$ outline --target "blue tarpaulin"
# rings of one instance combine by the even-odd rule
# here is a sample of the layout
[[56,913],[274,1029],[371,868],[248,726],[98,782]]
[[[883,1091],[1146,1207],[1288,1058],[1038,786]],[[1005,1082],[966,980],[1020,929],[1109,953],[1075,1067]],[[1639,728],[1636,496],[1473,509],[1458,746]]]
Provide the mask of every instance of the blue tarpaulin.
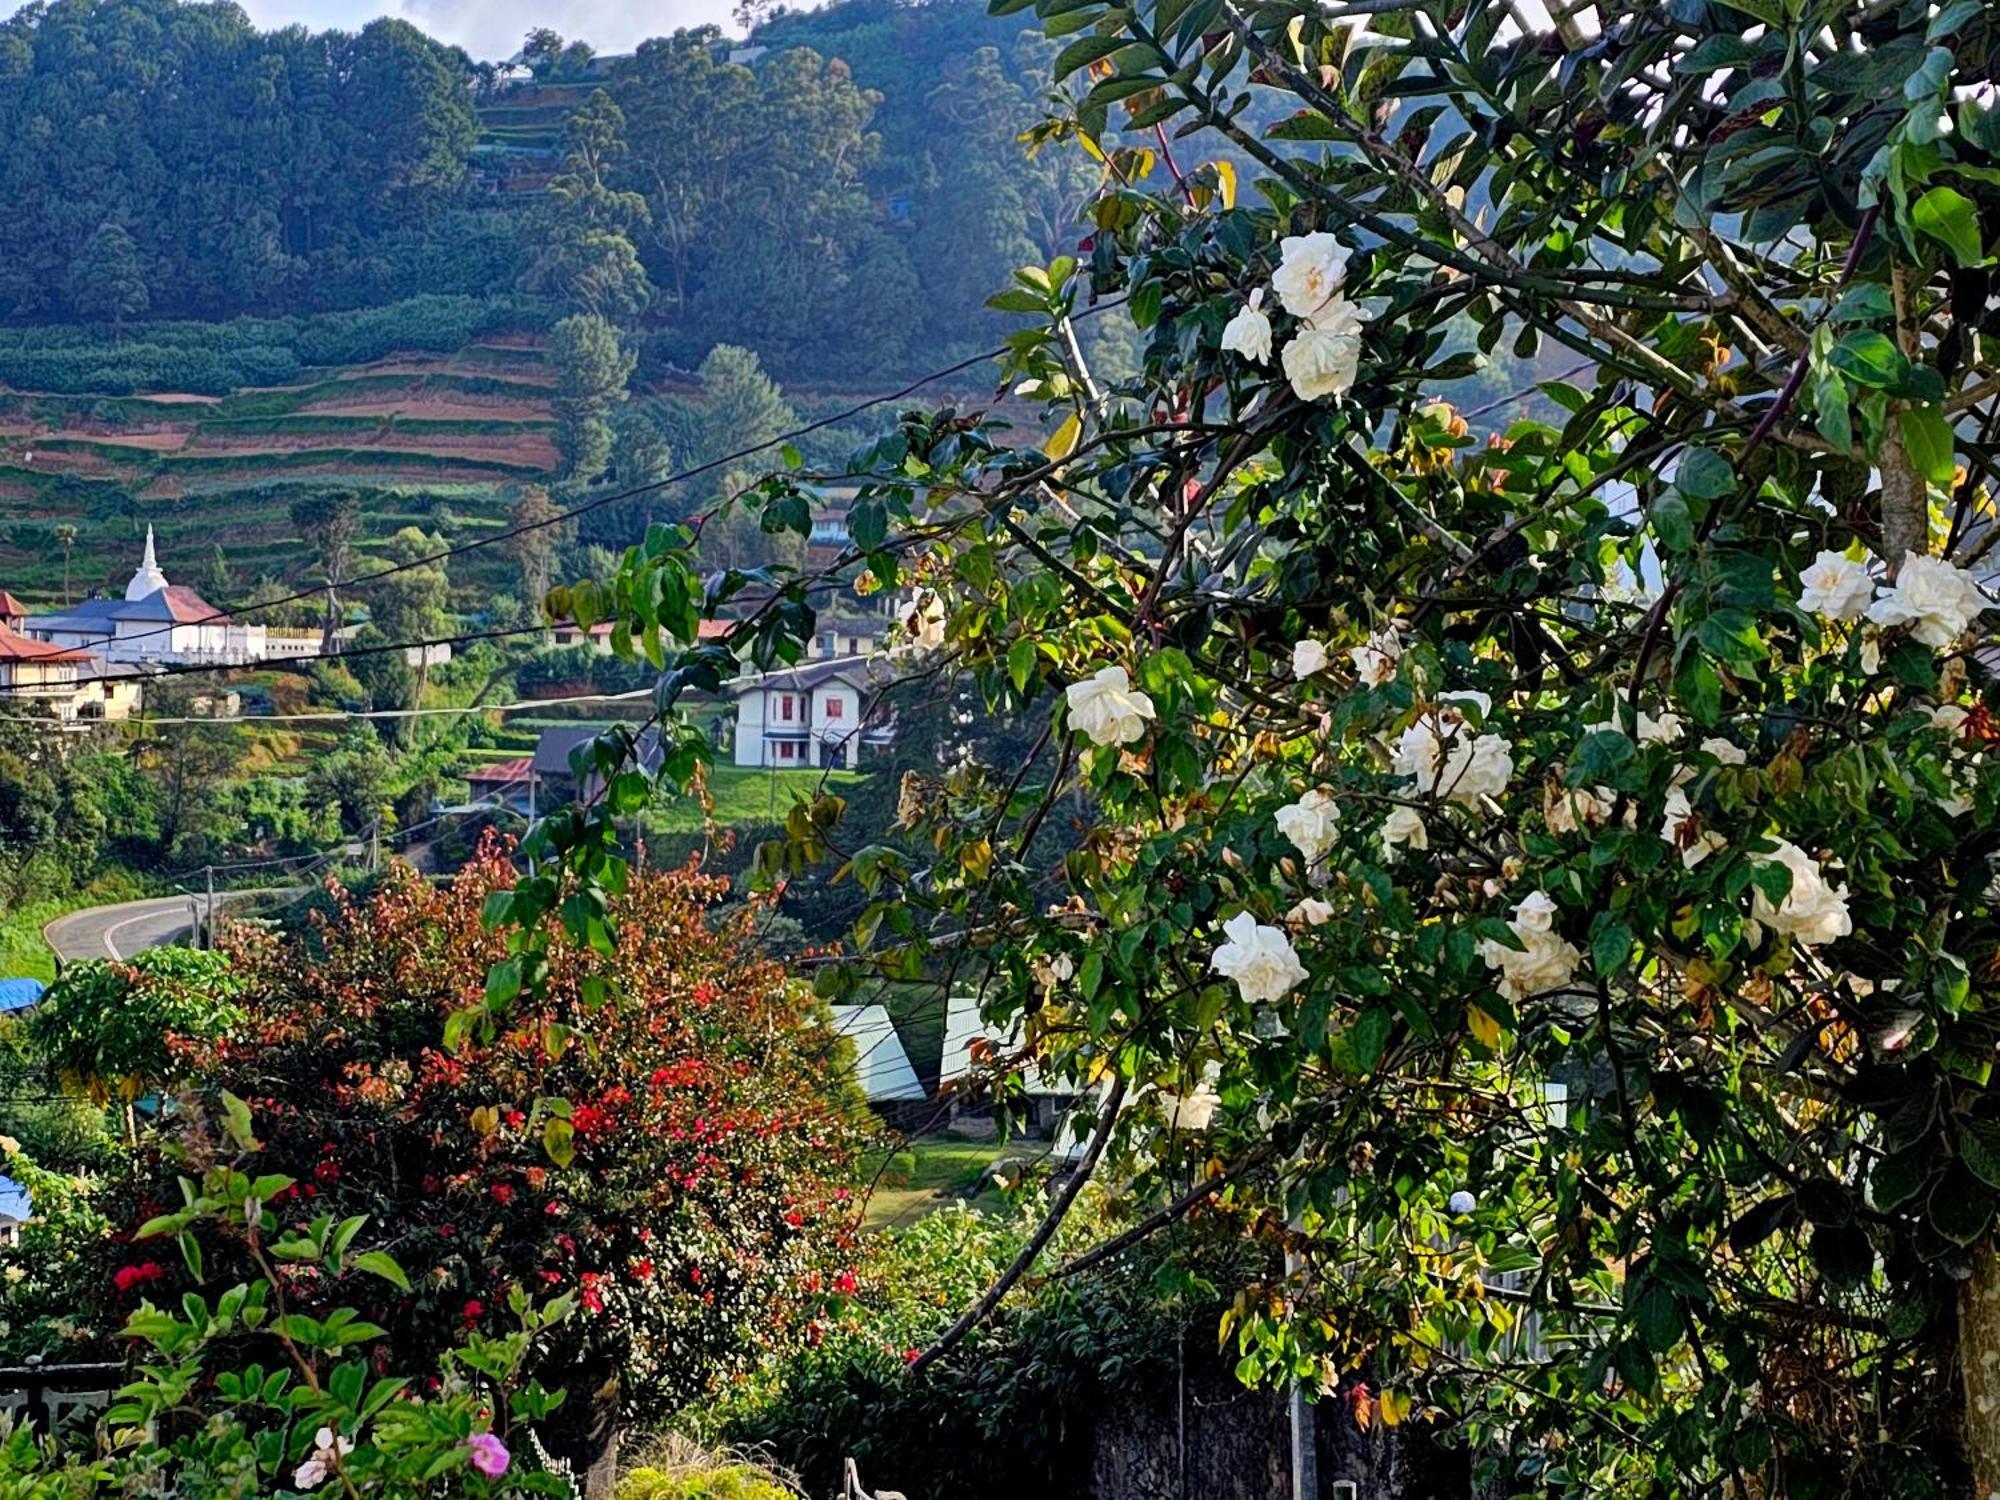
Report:
[[15,1011],[30,1007],[37,1003],[46,989],[41,980],[33,978],[0,978],[0,1013]]

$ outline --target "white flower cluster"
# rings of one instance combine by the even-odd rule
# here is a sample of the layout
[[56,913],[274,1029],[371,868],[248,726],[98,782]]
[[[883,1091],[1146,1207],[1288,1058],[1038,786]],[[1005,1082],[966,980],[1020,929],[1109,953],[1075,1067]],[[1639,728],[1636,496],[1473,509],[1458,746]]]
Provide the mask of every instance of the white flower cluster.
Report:
[[[1358,367],[1364,314],[1341,293],[1350,251],[1328,232],[1286,237],[1280,243],[1280,262],[1270,284],[1284,310],[1301,323],[1280,354],[1281,366],[1295,393],[1305,402],[1343,393],[1352,387]],[[1258,287],[1224,329],[1220,347],[1257,365],[1269,362],[1274,335],[1269,318],[1262,309],[1264,290]]]
[[[1348,654],[1358,678],[1363,685],[1376,688],[1393,679],[1402,653],[1402,644],[1392,630],[1372,634],[1364,644],[1349,649]],[[1306,637],[1293,645],[1292,674],[1295,679],[1303,680],[1324,670],[1330,658],[1325,643]]]
[[1492,705],[1489,696],[1476,692],[1447,693],[1438,707],[1407,727],[1396,742],[1392,760],[1393,774],[1413,778],[1419,789],[1472,808],[1478,807],[1485,798],[1497,796],[1507,788],[1514,769],[1511,748],[1504,736],[1474,732],[1458,703],[1470,703],[1478,708],[1482,721]]
[[1980,613],[1994,607],[1969,572],[1945,560],[1907,552],[1893,584],[1878,584],[1864,564],[1834,551],[1821,551],[1800,576],[1799,608],[1839,622],[1865,619],[1880,627],[1908,626],[1914,639],[1934,648],[1947,647],[1961,637]]
[[1557,905],[1545,891],[1535,891],[1520,902],[1509,925],[1522,945],[1518,950],[1492,939],[1481,940],[1478,951],[1489,968],[1499,971],[1498,990],[1509,1000],[1516,1001],[1568,985],[1582,959],[1579,950],[1553,930]]
[[1227,941],[1216,948],[1211,960],[1214,970],[1235,982],[1243,999],[1254,1004],[1275,1002],[1308,977],[1285,931],[1278,927],[1259,924],[1251,913],[1243,911],[1223,925]]

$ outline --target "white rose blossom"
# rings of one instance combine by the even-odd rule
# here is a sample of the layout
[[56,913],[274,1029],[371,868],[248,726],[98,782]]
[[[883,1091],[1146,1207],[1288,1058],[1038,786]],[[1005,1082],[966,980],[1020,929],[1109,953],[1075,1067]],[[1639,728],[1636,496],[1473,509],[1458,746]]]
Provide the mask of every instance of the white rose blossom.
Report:
[[1866,566],[1838,552],[1821,550],[1812,564],[1800,572],[1801,593],[1797,602],[1801,610],[1839,621],[1858,620],[1867,614],[1876,585]]
[[1272,349],[1272,328],[1268,317],[1261,309],[1264,293],[1263,287],[1252,290],[1245,304],[1226,325],[1222,333],[1220,346],[1223,351],[1235,353],[1254,364],[1263,364],[1269,361]]
[[1586,827],[1601,825],[1608,820],[1615,806],[1616,793],[1608,787],[1573,788],[1552,782],[1545,797],[1544,816],[1548,830],[1559,836],[1566,836]]
[[1731,766],[1742,766],[1747,764],[1748,756],[1743,748],[1728,740],[1718,736],[1703,739],[1700,743],[1700,750],[1715,758],[1721,764]]
[[1213,970],[1234,981],[1243,1000],[1255,1004],[1275,1002],[1308,977],[1286,933],[1278,927],[1259,924],[1252,913],[1242,912],[1223,925],[1227,941],[1217,947],[1212,957]]
[[330,1428],[322,1427],[316,1432],[314,1452],[296,1469],[293,1478],[294,1486],[302,1490],[315,1488],[332,1474],[340,1458],[353,1451],[355,1444],[344,1436],[337,1437]]
[[1498,734],[1471,735],[1460,703],[1476,706],[1482,719],[1491,707],[1490,697],[1476,691],[1447,692],[1433,718],[1422,718],[1406,728],[1398,740],[1391,760],[1394,774],[1414,778],[1420,790],[1475,808],[1484,798],[1497,796],[1508,786],[1514,767],[1510,744]]
[[1700,817],[1693,809],[1685,792],[1677,786],[1669,790],[1665,803],[1660,837],[1679,853],[1684,868],[1692,870],[1711,854],[1726,846],[1726,840],[1722,835],[1702,827]]
[[1385,853],[1392,855],[1400,846],[1421,851],[1429,848],[1428,831],[1421,816],[1416,809],[1398,805],[1390,811],[1382,824],[1381,833]]
[[1274,816],[1278,830],[1298,848],[1309,863],[1317,863],[1334,844],[1338,835],[1339,807],[1333,795],[1324,788],[1315,788],[1304,793],[1298,802],[1281,807]]
[[1324,643],[1307,637],[1294,644],[1291,665],[1294,678],[1302,680],[1323,671],[1330,659]]
[[901,623],[914,644],[922,649],[936,649],[944,644],[946,630],[946,610],[942,599],[931,589],[923,589],[916,594],[903,611]]
[[1281,351],[1280,360],[1284,374],[1301,401],[1313,401],[1326,396],[1343,394],[1352,387],[1358,371],[1363,315],[1355,305],[1337,296],[1320,319],[1301,327]]
[[1845,886],[1828,883],[1819,864],[1806,852],[1788,841],[1778,840],[1775,852],[1759,856],[1760,862],[1782,863],[1792,874],[1791,889],[1775,908],[1761,890],[1753,887],[1753,918],[1758,922],[1794,937],[1801,946],[1812,947],[1848,935],[1853,930]]
[[1297,902],[1287,913],[1287,922],[1295,926],[1312,927],[1323,925],[1330,920],[1335,913],[1332,904],[1318,898],[1306,897]]
[[1066,688],[1069,725],[1100,746],[1126,745],[1146,737],[1148,722],[1157,717],[1153,702],[1145,692],[1134,689],[1124,666],[1106,666],[1091,677]]
[[1509,925],[1522,945],[1518,950],[1492,939],[1482,939],[1478,951],[1490,969],[1499,971],[1497,987],[1502,995],[1515,1002],[1568,985],[1581,961],[1581,952],[1553,930],[1556,904],[1548,894],[1537,890],[1518,904]]
[[1351,253],[1332,233],[1318,232],[1300,236],[1287,236],[1280,241],[1280,263],[1271,280],[1271,285],[1285,311],[1306,322],[1320,321],[1341,288]]
[[1392,630],[1371,635],[1363,645],[1351,648],[1349,652],[1350,659],[1361,682],[1370,687],[1381,686],[1394,678],[1402,651],[1401,644]]
[[1993,607],[1969,572],[1944,560],[1907,552],[1893,584],[1884,589],[1867,612],[1868,619],[1883,627],[1909,626],[1913,637],[1925,645],[1940,649],[1956,641],[1981,612]]

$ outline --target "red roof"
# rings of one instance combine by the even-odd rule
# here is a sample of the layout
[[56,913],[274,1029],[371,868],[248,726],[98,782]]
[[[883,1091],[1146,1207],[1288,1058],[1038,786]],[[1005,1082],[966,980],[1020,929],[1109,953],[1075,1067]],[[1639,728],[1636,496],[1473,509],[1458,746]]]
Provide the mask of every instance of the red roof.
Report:
[[706,619],[699,622],[698,629],[698,640],[720,639],[732,632],[740,622],[730,619]]
[[524,757],[477,767],[465,773],[465,779],[468,783],[505,785],[528,780],[532,766],[532,757]]
[[0,660],[84,663],[93,659],[92,652],[60,647],[52,644],[31,640],[18,634],[0,622]]
[[3,589],[0,589],[0,617],[23,617],[29,613],[28,607],[15,596]]
[[224,617],[190,588],[179,585],[171,585],[162,591],[171,617],[177,623],[195,623],[207,621],[220,621]]

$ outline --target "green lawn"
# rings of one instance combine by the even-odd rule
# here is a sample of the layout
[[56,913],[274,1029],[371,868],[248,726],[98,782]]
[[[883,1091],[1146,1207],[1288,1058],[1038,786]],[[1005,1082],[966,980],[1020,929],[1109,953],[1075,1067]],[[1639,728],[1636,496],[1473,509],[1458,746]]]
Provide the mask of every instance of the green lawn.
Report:
[[[864,779],[861,772],[826,772],[812,769],[776,770],[716,765],[708,774],[708,791],[714,802],[714,820],[719,827],[782,822],[795,799],[812,799],[822,788],[839,794]],[[645,816],[646,827],[653,832],[699,832],[705,824],[700,802],[692,795],[662,799]]]
[[[863,1223],[865,1228],[878,1229],[909,1223],[955,1200],[962,1199],[991,1164],[1008,1156],[1021,1157],[1032,1151],[1034,1143],[1002,1143],[968,1140],[947,1133],[910,1140],[894,1153],[870,1199]],[[1001,1203],[1001,1193],[989,1186],[969,1201],[974,1208],[989,1209]],[[863,1164],[866,1174],[871,1175],[883,1164],[879,1154]]]

